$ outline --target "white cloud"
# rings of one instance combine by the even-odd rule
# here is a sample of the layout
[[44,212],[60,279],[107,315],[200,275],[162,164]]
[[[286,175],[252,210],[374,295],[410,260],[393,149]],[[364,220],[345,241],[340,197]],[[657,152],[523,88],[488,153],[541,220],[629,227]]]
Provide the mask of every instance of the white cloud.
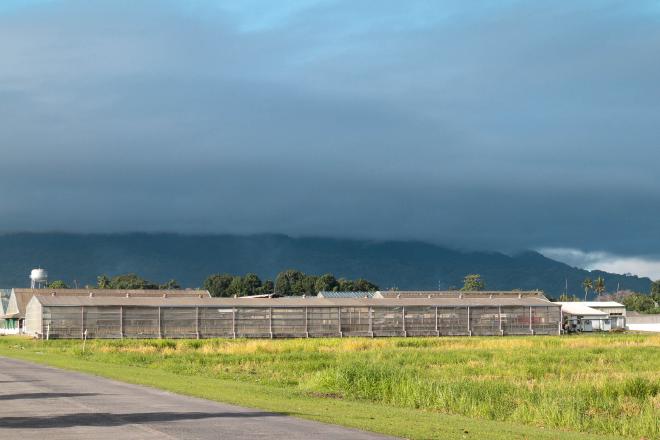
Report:
[[648,260],[636,257],[613,257],[609,260],[600,261],[595,266],[588,269],[600,269],[608,272],[623,273],[631,273],[648,277],[654,280],[660,279],[660,261]]
[[591,252],[570,248],[542,248],[538,251],[547,257],[566,263],[573,266],[583,268],[589,270],[600,270],[613,273],[624,274],[628,273],[653,279],[653,280],[660,279],[660,259],[655,259],[651,257],[629,256],[623,256],[601,251],[595,251]]

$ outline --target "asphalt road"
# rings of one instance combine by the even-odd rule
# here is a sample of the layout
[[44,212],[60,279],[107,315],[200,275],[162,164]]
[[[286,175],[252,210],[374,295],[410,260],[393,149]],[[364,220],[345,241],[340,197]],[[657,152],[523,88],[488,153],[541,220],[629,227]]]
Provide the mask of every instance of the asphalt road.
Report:
[[338,439],[373,440],[387,438],[378,435],[267,412],[178,395],[146,387],[127,384],[93,376],[0,357],[0,439],[10,438],[47,440],[102,439],[122,440],[179,439]]

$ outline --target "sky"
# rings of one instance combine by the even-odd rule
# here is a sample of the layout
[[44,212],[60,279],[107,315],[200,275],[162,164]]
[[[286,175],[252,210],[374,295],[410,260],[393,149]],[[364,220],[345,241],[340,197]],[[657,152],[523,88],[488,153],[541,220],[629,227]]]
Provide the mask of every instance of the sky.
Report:
[[470,1],[318,0],[314,1],[110,0],[3,0],[0,4],[0,231],[61,231],[84,232],[165,231],[189,233],[276,233],[375,239],[415,239],[462,248],[514,252],[532,248],[573,265],[660,278],[660,7],[656,1]]

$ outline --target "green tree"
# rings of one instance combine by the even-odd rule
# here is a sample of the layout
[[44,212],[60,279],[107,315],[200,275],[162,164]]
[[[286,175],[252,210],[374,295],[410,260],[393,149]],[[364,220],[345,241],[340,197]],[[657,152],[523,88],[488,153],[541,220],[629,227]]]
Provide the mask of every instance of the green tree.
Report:
[[109,289],[110,287],[110,280],[108,276],[104,274],[103,274],[97,277],[97,288],[102,289]]
[[379,289],[377,285],[365,279],[360,278],[354,281],[354,287],[355,291],[361,291],[359,292],[366,291],[371,292],[376,291]]
[[174,279],[171,279],[165,283],[160,285],[159,288],[161,290],[174,290],[181,289],[181,287],[178,282]]
[[242,296],[245,289],[243,281],[243,277],[239,276],[234,276],[231,281],[227,289],[229,296]]
[[242,279],[243,295],[253,295],[258,294],[259,289],[262,285],[262,281],[256,274],[252,273],[247,273]]
[[318,276],[312,275],[306,275],[306,273],[300,283],[301,287],[302,293],[308,296],[313,296],[317,294],[316,287],[316,283],[318,279]]
[[60,280],[55,280],[48,285],[49,288],[54,289],[67,289],[68,287],[66,283],[64,281]]
[[652,299],[657,303],[660,303],[660,280],[655,280],[651,285],[651,291],[650,291]]
[[287,277],[281,272],[276,277],[274,285],[274,292],[280,295],[284,296],[288,296],[292,294],[291,286]]
[[464,284],[461,290],[464,291],[480,291],[485,289],[485,282],[481,279],[481,275],[477,274],[468,274],[464,279]]
[[624,298],[622,302],[626,307],[627,310],[642,312],[646,312],[653,311],[655,304],[652,298],[648,295],[638,293],[634,293]]
[[585,278],[585,279],[582,284],[582,286],[585,292],[584,301],[587,301],[589,291],[592,289],[593,289],[593,281],[590,279],[592,278]]
[[559,301],[562,302],[572,302],[579,301],[579,299],[574,295],[565,294],[561,294],[559,298]]
[[277,276],[274,283],[273,290],[268,290],[268,293],[274,292],[280,295],[306,295],[315,296],[320,291],[377,291],[379,286],[369,281],[361,278],[354,281],[344,278],[336,279],[330,272],[320,276],[306,274],[298,270],[290,269],[280,272]]
[[304,288],[302,284],[302,281],[305,276],[301,271],[290,269],[280,272],[277,276],[275,282],[275,292],[282,295],[302,295],[304,292]]
[[274,293],[274,284],[272,280],[267,280],[262,283],[262,284],[257,290],[257,294],[270,294]]
[[355,291],[355,286],[353,281],[345,278],[341,278],[337,280],[337,291],[344,291],[342,292],[351,291]]
[[148,290],[157,289],[160,287],[158,285],[144,279],[140,277],[134,273],[129,273],[127,274],[123,274],[112,277],[109,284],[110,288],[115,289],[144,289]]
[[603,294],[605,291],[605,280],[601,277],[600,276],[595,280],[593,289],[599,296]]
[[323,275],[322,275],[316,280],[315,289],[316,293],[323,291],[331,291],[335,289],[338,285],[337,281],[333,274],[328,273]]
[[204,289],[209,291],[210,295],[214,297],[226,297],[231,296],[228,291],[229,286],[232,282],[233,276],[225,273],[226,274],[215,274],[211,275],[204,281],[203,286]]

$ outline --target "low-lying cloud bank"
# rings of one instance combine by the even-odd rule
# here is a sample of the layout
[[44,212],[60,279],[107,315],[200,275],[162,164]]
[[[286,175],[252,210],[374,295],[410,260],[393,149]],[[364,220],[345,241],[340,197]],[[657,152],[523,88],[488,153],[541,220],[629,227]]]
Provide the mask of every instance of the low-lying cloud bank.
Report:
[[645,257],[623,256],[601,251],[588,252],[577,249],[565,248],[543,248],[538,251],[548,257],[565,263],[575,267],[583,268],[589,270],[600,270],[613,273],[624,274],[632,274],[651,278],[652,280],[656,280],[660,279],[660,257]]

